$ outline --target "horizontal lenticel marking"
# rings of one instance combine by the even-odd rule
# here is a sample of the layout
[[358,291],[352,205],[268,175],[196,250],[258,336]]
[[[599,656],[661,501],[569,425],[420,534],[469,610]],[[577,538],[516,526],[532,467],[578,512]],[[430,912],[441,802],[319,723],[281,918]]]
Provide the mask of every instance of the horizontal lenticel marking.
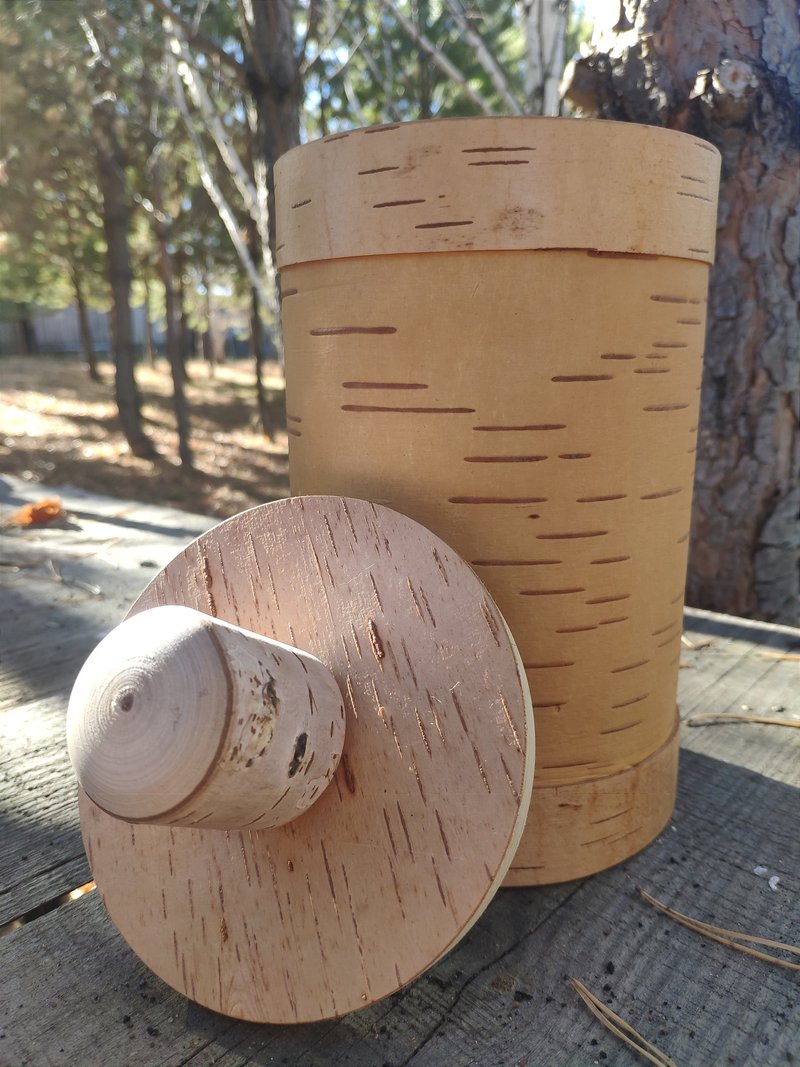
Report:
[[414,227],[417,229],[423,229],[446,228],[473,225],[475,220],[459,220],[457,221],[434,222],[418,224]]
[[690,536],[690,531],[687,531],[677,539],[676,543],[681,544],[687,542]]
[[531,663],[522,663],[525,670],[537,670],[557,668],[570,667],[575,665],[575,661],[551,661],[553,662]]
[[598,531],[564,532],[544,534],[537,535],[537,539],[552,540],[581,539],[584,538],[591,538],[608,535],[609,530],[600,530]]
[[301,431],[294,429],[291,427],[287,427],[287,433],[292,436],[301,437],[302,435]]
[[647,699],[651,694],[648,692],[612,705],[611,706],[613,710],[614,710],[633,705]]
[[373,204],[372,207],[377,209],[412,205],[426,202],[424,198],[400,200],[385,202],[381,202]]
[[588,605],[593,605],[602,604],[620,601],[631,598],[631,592],[626,594],[619,594],[597,597],[588,599],[584,602]]
[[698,177],[683,174],[679,176],[683,179],[703,184],[708,184],[708,180]]
[[606,360],[632,360],[636,358],[636,354],[624,353],[602,353],[599,358]]
[[566,424],[553,424],[536,424],[514,425],[482,425],[474,426],[472,430],[486,432],[515,431],[542,431],[557,430],[566,428]]
[[307,205],[311,203],[311,198],[290,205],[292,209],[296,209]]
[[360,175],[367,175],[387,172],[399,170],[399,166],[385,166],[365,170],[357,172]]
[[652,347],[658,349],[684,349],[689,347],[688,343],[684,342],[653,342]]
[[650,662],[649,658],[641,661],[637,661],[633,663],[624,665],[617,668],[612,668],[609,673],[620,673],[639,668],[640,667]]
[[525,505],[546,502],[547,498],[535,497],[485,497],[463,496],[450,497],[447,501],[451,503],[468,504],[488,504],[511,505]]
[[558,375],[551,378],[551,382],[562,383],[589,382],[613,380],[613,375]]
[[679,486],[680,487],[674,487],[639,496],[641,500],[648,500],[659,499],[676,495],[683,491],[683,487]]
[[710,249],[699,248],[695,248],[689,247],[688,251],[697,253],[702,254],[710,254]]
[[518,595],[525,596],[539,596],[562,595],[580,593],[586,591],[584,587],[568,587],[564,588],[529,590],[520,590]]
[[651,294],[649,300],[656,302],[678,304],[697,304],[701,303],[701,299],[667,294]]
[[696,319],[680,319],[676,320],[677,324],[686,325],[698,326],[702,325],[702,320]]
[[493,166],[524,165],[529,165],[530,161],[519,159],[515,159],[513,160],[487,160],[475,161],[468,163],[468,166],[474,167]]
[[[670,368],[639,368],[634,370],[634,373],[642,375],[649,374],[658,374],[671,373]],[[659,358],[657,357],[647,357],[650,358]]]
[[288,420],[300,423],[303,422],[302,417],[292,414],[287,414],[287,418]]
[[676,195],[696,199],[710,203],[713,203],[713,198],[701,195],[679,190]]
[[429,385],[422,383],[378,382],[356,381],[347,381],[342,383],[342,387],[348,389],[383,389],[406,390],[413,390],[428,389]]
[[337,326],[333,327],[321,327],[313,329],[309,331],[310,335],[315,337],[322,336],[363,335],[391,335],[397,333],[397,328],[392,326]]
[[618,500],[627,498],[627,494],[611,494],[607,495],[589,496],[578,498],[576,502],[582,503],[597,502],[605,502]]
[[297,295],[299,290],[296,288],[287,288],[281,290],[281,298],[284,299],[294,295]]
[[403,407],[348,404],[350,405],[341,405],[341,410],[351,412],[363,412],[386,413],[392,412],[426,414],[435,414],[442,413],[461,414],[474,413],[475,409],[464,407]]
[[[537,701],[534,710],[539,710],[549,708],[560,708],[566,705],[568,701],[566,699],[562,700],[544,702]],[[526,867],[521,869],[527,869]]]
[[626,616],[620,616],[607,619],[599,620],[598,622],[598,626],[615,624],[621,622],[628,621],[630,617]]
[[559,454],[558,458],[569,460],[583,459],[587,458],[591,458],[592,454],[590,453],[565,453],[563,454]]
[[632,558],[628,555],[622,555],[624,556],[606,557],[591,560],[589,564],[596,565],[611,564],[630,560]]
[[365,134],[375,134],[392,131],[400,128],[400,124],[387,124],[382,126],[366,129],[362,131]]
[[570,627],[557,628],[554,633],[561,634],[568,634],[589,631],[597,629],[597,624],[588,624],[590,625],[585,625]]
[[513,560],[488,560],[471,560],[471,566],[497,567],[502,566],[530,566],[553,565],[560,565],[563,560],[545,559]]
[[689,403],[672,403],[674,404],[650,405],[645,406],[642,410],[649,412],[664,412],[682,410],[689,407]]
[[448,499],[448,504],[544,504],[547,498],[546,496],[450,496]]
[[548,457],[545,455],[510,455],[508,456],[470,456],[464,457],[464,462],[477,463],[524,463],[545,461]]
[[666,360],[670,357],[666,354],[660,353],[650,353],[645,356],[646,359],[651,360]]
[[345,139],[350,136],[349,133],[339,133],[325,138],[325,143],[333,142],[341,139]]
[[618,726],[599,731],[600,735],[608,735],[626,731],[635,727],[641,724],[642,720],[637,720],[635,721]]
[[513,152],[531,152],[537,150],[531,146],[489,146],[487,147],[481,147],[462,149],[462,154]]

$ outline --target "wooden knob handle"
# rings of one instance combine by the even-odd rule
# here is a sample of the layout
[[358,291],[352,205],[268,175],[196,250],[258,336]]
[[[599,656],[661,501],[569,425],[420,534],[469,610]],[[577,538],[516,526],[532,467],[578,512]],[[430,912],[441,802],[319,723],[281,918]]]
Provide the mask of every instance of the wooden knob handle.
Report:
[[332,673],[314,656],[183,606],[160,606],[132,616],[106,637],[89,657],[77,679],[70,698],[67,721],[68,749],[79,783],[90,798],[107,812],[128,821],[222,829],[269,828],[289,822],[310,806],[332,778],[342,751],[345,723],[341,693]]

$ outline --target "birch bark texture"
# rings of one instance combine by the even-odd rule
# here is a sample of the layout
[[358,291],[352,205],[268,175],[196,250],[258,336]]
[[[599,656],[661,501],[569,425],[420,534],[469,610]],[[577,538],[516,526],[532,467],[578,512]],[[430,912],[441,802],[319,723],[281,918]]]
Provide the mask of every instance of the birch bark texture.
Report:
[[644,0],[624,6],[630,16],[599,35],[594,53],[577,62],[565,96],[585,114],[670,127],[705,138],[722,152],[716,264],[711,274],[709,316],[687,598],[694,606],[795,625],[800,617],[800,10],[794,0]]
[[[358,500],[310,498],[280,501],[241,513],[200,537],[161,572],[133,607],[129,623],[151,627],[144,610],[176,604],[214,618],[216,638],[226,631],[228,673],[215,683],[226,712],[204,724],[209,736],[189,746],[197,765],[183,776],[192,796],[161,817],[158,797],[144,797],[134,775],[114,801],[120,811],[146,802],[143,822],[114,818],[81,792],[81,823],[92,871],[113,922],[144,962],[174,988],[211,1009],[250,1021],[288,1023],[334,1017],[373,1003],[411,981],[452,947],[481,915],[503,881],[526,822],[534,771],[532,708],[522,666],[502,616],[474,572],[438,538],[404,515]],[[332,673],[344,703],[345,730],[341,758],[328,786],[315,795],[330,765],[323,762],[324,732],[338,754],[335,723],[311,702],[301,681],[302,708],[283,705],[284,686],[253,633],[313,655]],[[266,742],[257,736],[264,720],[276,741],[284,719],[289,742],[307,732],[307,743],[279,747],[278,772],[315,791],[314,804],[285,825],[263,830],[257,806],[260,751]],[[145,740],[127,720],[150,694],[166,706],[156,767],[163,749],[181,750],[170,735],[170,704],[150,684],[158,674],[125,662],[106,692],[129,708],[117,715],[112,705],[109,741],[92,747],[91,758],[126,750],[115,742],[130,737],[150,761]],[[209,635],[192,621],[184,626],[194,650],[166,673],[177,681],[186,676],[185,728],[190,728],[196,691],[213,686],[196,662]],[[73,746],[81,761],[86,682],[103,681],[110,657],[103,652],[75,693]],[[202,777],[221,717],[229,724],[211,778]],[[122,661],[132,646],[120,627]],[[168,642],[146,639],[155,656]],[[198,779],[208,805],[194,803]],[[109,786],[100,767],[99,788]]]
[[480,118],[385,126],[335,136],[291,152],[278,165],[277,197],[292,492],[353,495],[393,506],[431,528],[476,568],[506,617],[523,657],[536,714],[537,764],[533,813],[506,884],[540,884],[580,877],[620,861],[652,840],[672,814],[677,761],[676,690],[709,265],[713,257],[719,153],[698,138],[626,124],[539,118]]

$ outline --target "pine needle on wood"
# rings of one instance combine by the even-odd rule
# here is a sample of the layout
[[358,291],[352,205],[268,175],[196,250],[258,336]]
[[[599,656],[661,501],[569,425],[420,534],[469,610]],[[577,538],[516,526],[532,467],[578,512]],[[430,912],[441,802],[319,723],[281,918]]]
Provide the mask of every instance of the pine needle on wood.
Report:
[[731,722],[762,724],[800,728],[800,719],[782,719],[771,717],[745,715],[734,713],[709,713],[693,716],[685,721],[688,727],[733,723]]
[[639,887],[638,893],[649,903],[662,913],[690,929],[702,935],[736,950],[767,962],[793,970],[800,970],[800,964],[785,960],[773,955],[749,947],[749,944],[757,944],[800,956],[800,947],[774,940],[727,929],[698,920],[679,912],[658,900]]
[[645,1059],[659,1067],[677,1067],[674,1061],[655,1046],[649,1042],[637,1031],[592,993],[577,979],[571,978],[569,982],[592,1012],[607,1029]]
[[765,651],[761,651],[759,654],[760,658],[788,661],[800,661],[800,653],[786,653]]

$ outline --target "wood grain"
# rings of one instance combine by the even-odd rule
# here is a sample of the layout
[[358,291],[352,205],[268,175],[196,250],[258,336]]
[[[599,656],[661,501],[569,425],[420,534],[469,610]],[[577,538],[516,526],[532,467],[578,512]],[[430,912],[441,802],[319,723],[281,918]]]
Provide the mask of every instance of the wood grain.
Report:
[[92,869],[114,923],[151,969],[194,1000],[232,1016],[260,1021],[291,1022],[337,1016],[378,1000],[410,981],[449,949],[477,919],[504,878],[524,825],[534,773],[532,716],[522,668],[502,618],[473,571],[437,538],[409,519],[363,501],[299,498],[251,510],[214,528],[167,566],[135,604],[134,613],[163,603],[179,603],[309,651],[331,670],[346,701],[345,747],[333,783],[304,815],[273,830],[225,831],[124,823],[81,796],[82,826]]

